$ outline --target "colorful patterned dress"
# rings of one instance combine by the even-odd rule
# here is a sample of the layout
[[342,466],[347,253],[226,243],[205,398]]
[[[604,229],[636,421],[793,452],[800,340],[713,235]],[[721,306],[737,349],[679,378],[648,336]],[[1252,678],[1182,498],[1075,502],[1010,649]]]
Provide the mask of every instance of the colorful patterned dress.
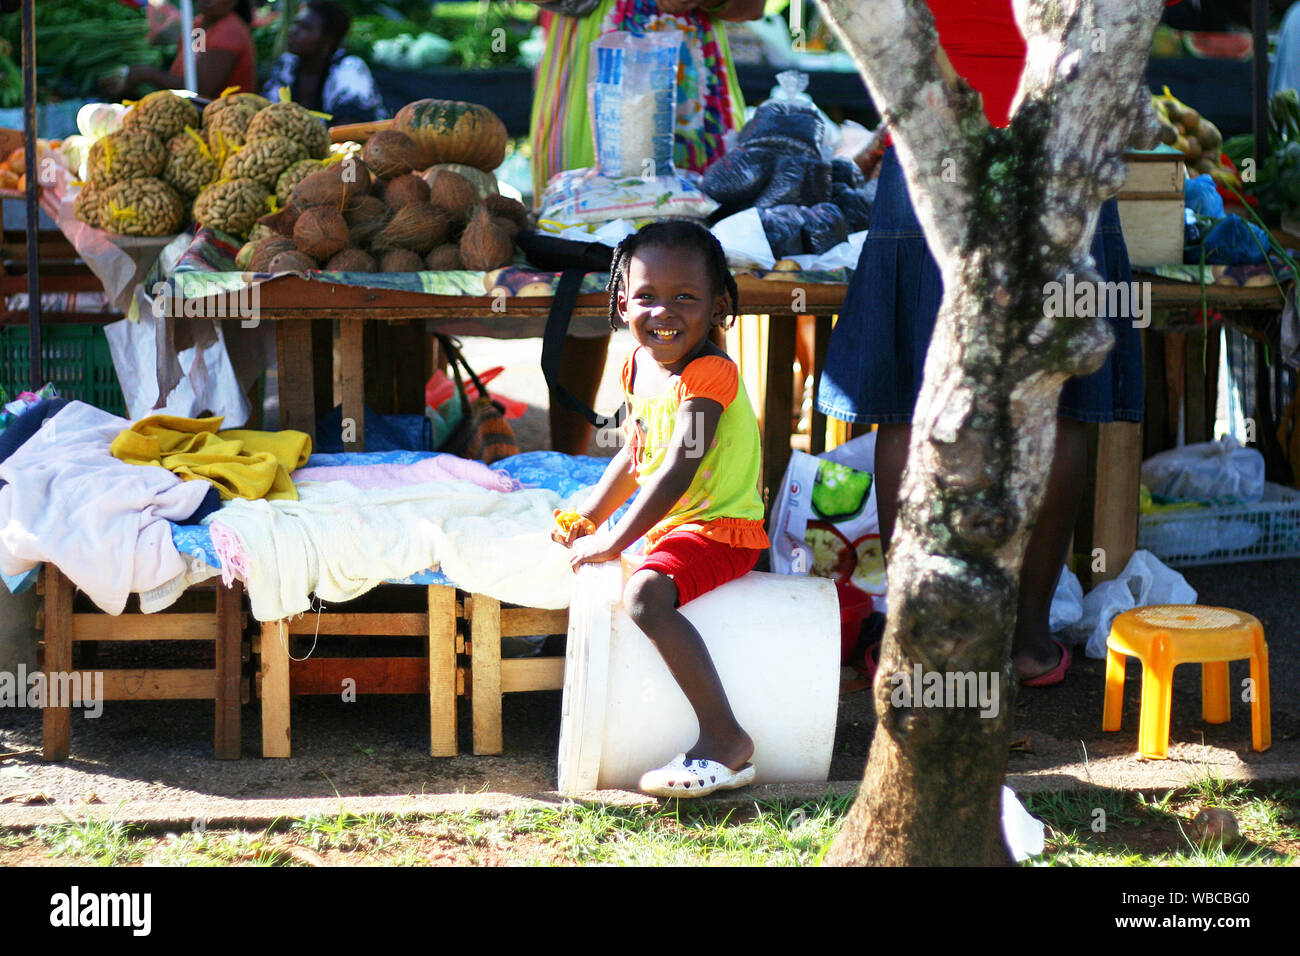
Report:
[[555,15],[550,21],[545,52],[538,66],[531,119],[534,195],[539,197],[549,178],[562,170],[595,165],[593,136],[589,119],[587,84],[591,43],[601,35],[616,30],[644,33],[676,28],[684,33],[683,55],[679,61],[674,161],[678,168],[701,171],[724,151],[723,136],[743,123],[743,103],[722,24],[697,11],[678,16],[661,13],[653,0],[602,0],[592,13],[583,18]]

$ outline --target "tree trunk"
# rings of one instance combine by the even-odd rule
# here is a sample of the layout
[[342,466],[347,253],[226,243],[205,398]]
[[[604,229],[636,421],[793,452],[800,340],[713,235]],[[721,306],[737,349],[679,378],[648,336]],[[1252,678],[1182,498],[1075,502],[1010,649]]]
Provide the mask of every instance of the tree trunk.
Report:
[[[1045,303],[1051,284],[1073,273],[1076,284],[1095,279],[1088,250],[1102,200],[1117,191],[1126,176],[1121,154],[1133,143],[1150,144],[1154,129],[1142,80],[1152,34],[1164,0],[1013,0],[1029,52],[1009,129],[990,129],[976,94],[955,74],[938,44],[929,11],[921,0],[818,0],[890,124],[914,205],[946,287],[916,408],[897,524],[889,556],[888,621],[874,692],[878,723],[859,796],[827,858],[828,864],[959,865],[1010,863],[1000,828],[1000,788],[1005,775],[1015,679],[1010,657],[1020,570],[1054,450],[1057,400],[1065,379],[1097,369],[1114,342],[1110,326],[1100,317],[1056,318]],[[996,690],[994,706],[969,706],[974,687]]]

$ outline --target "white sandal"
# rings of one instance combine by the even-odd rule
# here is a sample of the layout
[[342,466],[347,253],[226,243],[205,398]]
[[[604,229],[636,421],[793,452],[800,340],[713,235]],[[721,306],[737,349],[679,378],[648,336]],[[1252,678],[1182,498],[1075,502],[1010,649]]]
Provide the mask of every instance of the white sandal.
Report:
[[755,778],[756,768],[749,762],[735,771],[718,762],[706,759],[686,758],[683,752],[663,767],[646,773],[640,778],[639,789],[647,794],[660,797],[701,797],[722,789],[736,789],[750,784]]

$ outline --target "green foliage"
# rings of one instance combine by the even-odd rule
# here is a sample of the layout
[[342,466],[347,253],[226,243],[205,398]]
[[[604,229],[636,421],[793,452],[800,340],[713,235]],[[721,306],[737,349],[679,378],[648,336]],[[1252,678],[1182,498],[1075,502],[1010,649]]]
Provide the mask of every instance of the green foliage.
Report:
[[[38,100],[94,96],[98,78],[123,66],[140,65],[160,66],[167,58],[167,52],[146,42],[147,25],[144,11],[100,0],[61,0],[57,3],[37,3],[35,9]],[[14,14],[0,18],[0,106],[10,107],[22,105],[21,60],[21,16]]]

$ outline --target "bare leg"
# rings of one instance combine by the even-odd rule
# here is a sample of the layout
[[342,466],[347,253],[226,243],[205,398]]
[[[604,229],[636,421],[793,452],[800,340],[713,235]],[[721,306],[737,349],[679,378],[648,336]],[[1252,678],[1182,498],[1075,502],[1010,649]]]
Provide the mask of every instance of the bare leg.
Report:
[[704,758],[719,762],[734,770],[742,767],[753,754],[753,742],[736,721],[723,687],[704,642],[697,631],[675,606],[678,594],[674,581],[657,571],[643,570],[632,575],[624,594],[624,604],[631,618],[652,640],[695,712],[700,730],[697,742],[685,755],[692,759]]
[[1020,578],[1019,601],[1013,656],[1021,677],[1033,677],[1048,672],[1060,662],[1060,652],[1052,640],[1049,621],[1051,603],[1058,577],[1065,563],[1081,500],[1087,457],[1087,436],[1085,423],[1059,417],[1056,444],[1040,513],[1029,539]]
[[897,515],[902,473],[906,463],[911,432],[911,424],[880,424],[877,428],[877,438],[875,450],[875,477],[882,552],[887,556]]
[[[559,373],[559,382],[589,407],[593,405],[604,370],[610,335],[594,338],[566,337]],[[552,395],[549,412],[552,450],[572,455],[586,455],[594,430],[593,426],[577,413],[562,405]]]

